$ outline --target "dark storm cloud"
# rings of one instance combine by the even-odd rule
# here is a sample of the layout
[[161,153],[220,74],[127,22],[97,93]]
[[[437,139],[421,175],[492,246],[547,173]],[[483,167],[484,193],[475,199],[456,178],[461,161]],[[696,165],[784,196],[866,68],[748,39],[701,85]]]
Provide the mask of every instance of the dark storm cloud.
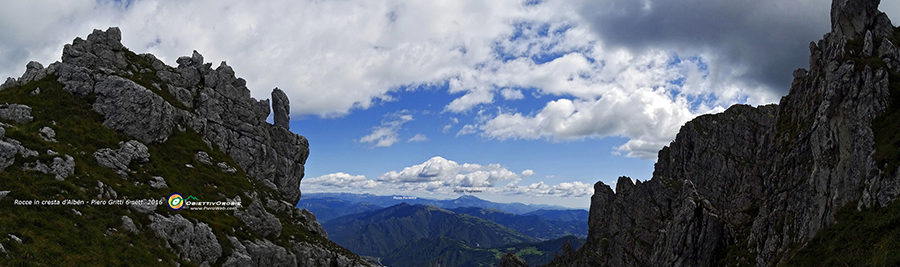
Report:
[[[790,84],[792,69],[808,67],[809,42],[819,40],[830,28],[830,0],[800,1],[762,0],[716,1],[677,0],[601,0],[585,4],[581,14],[589,21],[592,28],[608,46],[623,47],[639,52],[651,48],[659,48],[677,51],[681,57],[699,53],[709,53],[714,58],[712,64],[721,72],[731,72],[735,70],[745,70],[742,74],[733,77],[749,87],[760,86],[780,95],[786,94]],[[711,73],[715,79],[718,73]]]

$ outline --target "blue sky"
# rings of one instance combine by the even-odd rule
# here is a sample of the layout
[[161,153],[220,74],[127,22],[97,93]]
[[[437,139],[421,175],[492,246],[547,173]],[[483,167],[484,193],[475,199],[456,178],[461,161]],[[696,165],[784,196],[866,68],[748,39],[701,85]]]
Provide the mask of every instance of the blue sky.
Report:
[[[673,139],[681,124],[701,114],[718,112],[735,103],[772,104],[788,91],[793,69],[807,67],[808,45],[829,31],[829,0],[782,1],[778,0],[704,1],[675,0],[419,1],[403,0],[269,1],[264,4],[246,1],[73,0],[4,2],[0,11],[0,76],[20,76],[27,61],[35,60],[47,65],[60,58],[63,45],[94,30],[117,26],[123,31],[122,42],[134,52],[152,53],[172,66],[177,58],[197,50],[210,62],[226,61],[247,83],[253,97],[266,99],[274,86],[283,89],[291,100],[292,130],[310,139],[311,151],[301,189],[305,192],[360,192],[380,194],[404,194],[438,198],[456,198],[455,188],[479,189],[476,196],[491,200],[587,207],[594,182],[601,181],[612,186],[620,175],[642,180],[650,179],[657,151]],[[900,14],[900,2],[881,4],[887,15]]]

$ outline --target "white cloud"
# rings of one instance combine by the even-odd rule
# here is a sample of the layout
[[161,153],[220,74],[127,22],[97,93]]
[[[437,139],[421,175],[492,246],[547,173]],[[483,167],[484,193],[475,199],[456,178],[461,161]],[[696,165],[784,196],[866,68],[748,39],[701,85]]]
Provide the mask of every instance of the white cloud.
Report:
[[461,130],[457,132],[456,136],[458,137],[462,135],[464,135],[473,134],[477,132],[477,127],[474,125],[465,125]]
[[[498,164],[483,165],[466,163],[462,164],[440,157],[434,157],[423,163],[405,168],[400,171],[391,171],[383,174],[373,181],[361,175],[351,175],[344,173],[336,173],[302,180],[301,187],[305,189],[349,189],[353,190],[400,194],[414,192],[449,194],[461,188],[479,190],[486,194],[509,195],[520,195],[574,197],[587,196],[593,194],[593,186],[581,182],[561,183],[554,185],[548,185],[541,182],[528,185],[517,185],[523,178],[533,175],[535,171],[528,169],[518,174]],[[505,186],[500,184],[509,181]]]
[[501,95],[507,100],[514,100],[523,99],[524,97],[523,93],[519,90],[511,89],[508,88],[501,90]]
[[429,140],[425,135],[421,134],[417,134],[411,138],[406,141],[408,142],[421,142]]
[[362,175],[352,175],[341,172],[330,174],[317,177],[303,179],[302,183],[304,186],[317,187],[353,188],[364,188],[371,189],[378,185],[377,181],[370,180]]
[[[655,12],[642,15],[643,3],[636,7],[626,0],[583,1],[579,0],[546,1],[526,6],[523,1],[413,1],[409,0],[267,1],[265,5],[247,1],[74,0],[70,1],[20,1],[4,3],[0,11],[0,76],[20,76],[27,62],[34,59],[46,65],[59,59],[63,45],[77,36],[85,37],[93,28],[121,27],[125,46],[136,52],[150,52],[173,66],[177,58],[197,50],[215,65],[224,59],[247,81],[253,97],[266,99],[274,86],[284,89],[291,99],[293,115],[339,116],[394,99],[391,94],[402,94],[399,88],[445,84],[455,99],[443,104],[445,112],[464,113],[493,104],[496,94],[508,100],[523,98],[526,93],[536,97],[551,96],[543,109],[496,113],[489,123],[467,124],[457,136],[480,132],[490,138],[546,138],[554,140],[623,136],[630,140],[613,151],[650,159],[657,149],[674,137],[673,127],[697,115],[738,102],[758,104],[775,102],[788,85],[778,88],[756,78],[772,76],[768,69],[788,68],[799,57],[801,65],[807,59],[790,48],[768,45],[767,40],[783,41],[788,39],[752,38],[771,35],[773,27],[760,21],[775,23],[794,22],[797,17],[808,18],[776,32],[808,32],[820,28],[827,29],[827,14],[809,10],[828,10],[827,0],[804,1],[783,5],[767,5],[751,0],[720,4],[647,1]],[[388,127],[380,127],[359,141],[387,147],[401,139]],[[719,18],[695,15],[706,10],[736,12],[736,19],[726,16],[731,23],[720,27]],[[762,61],[763,65],[751,64],[769,51],[791,56]],[[896,18],[898,3],[882,3],[883,10]],[[658,21],[669,18],[675,23],[663,26],[671,31],[658,32]],[[742,52],[749,44],[756,54]],[[499,129],[498,125],[510,125],[513,129]],[[614,22],[635,21],[627,25]],[[807,33],[819,37],[823,32]]]
[[[377,147],[388,147],[399,141],[399,136],[398,131],[402,125],[409,121],[413,120],[413,116],[410,114],[405,114],[407,111],[401,111],[398,112],[385,115],[391,120],[382,121],[381,125],[373,128],[373,130],[371,134],[364,136],[357,141],[360,143],[366,143],[373,144]],[[417,141],[419,140],[414,140],[410,139],[410,141]],[[417,136],[413,137],[414,138],[419,137]]]
[[451,122],[443,127],[442,132],[445,133],[449,131],[455,125],[459,123],[459,122],[458,118],[452,117],[450,119]]

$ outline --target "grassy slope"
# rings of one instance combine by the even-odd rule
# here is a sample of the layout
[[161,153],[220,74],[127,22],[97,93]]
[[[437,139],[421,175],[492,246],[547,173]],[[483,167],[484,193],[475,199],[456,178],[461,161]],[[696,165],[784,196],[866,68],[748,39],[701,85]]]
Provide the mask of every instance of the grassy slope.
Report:
[[[207,151],[216,162],[224,161],[233,166],[237,166],[228,156],[204,143],[199,135],[189,130],[184,132],[175,131],[166,143],[148,145],[151,155],[150,163],[141,165],[134,163],[129,167],[136,172],[124,178],[95,162],[92,153],[101,148],[118,148],[120,141],[132,140],[123,134],[102,126],[103,117],[91,109],[94,97],[76,97],[62,90],[62,86],[51,76],[38,81],[0,91],[0,98],[5,102],[30,105],[34,122],[19,125],[15,124],[5,132],[7,137],[21,141],[25,147],[38,151],[40,155],[37,159],[46,164],[54,157],[46,155],[47,148],[73,157],[76,163],[75,174],[64,181],[56,181],[52,175],[22,170],[23,164],[36,159],[16,157],[15,164],[0,172],[0,190],[11,190],[10,194],[0,202],[0,243],[9,253],[9,259],[0,252],[0,265],[8,266],[31,265],[91,265],[101,262],[112,265],[170,266],[177,262],[187,267],[194,264],[183,261],[148,229],[150,222],[147,215],[134,212],[124,206],[13,206],[13,199],[94,199],[98,196],[97,181],[101,181],[118,192],[119,198],[140,199],[165,197],[174,192],[194,196],[202,201],[214,201],[241,195],[244,207],[251,202],[244,191],[254,191],[264,194],[278,195],[262,186],[257,187],[241,170],[234,174],[223,173],[215,166],[204,165],[193,158],[197,151]],[[262,238],[243,228],[243,223],[228,211],[173,211],[162,205],[155,212],[168,216],[178,213],[192,221],[201,221],[210,225],[223,248],[223,256],[218,263],[222,264],[231,251],[231,244],[225,239],[225,234],[246,239]],[[288,237],[309,242],[350,255],[348,251],[325,239],[291,223],[287,214],[276,214],[284,225],[281,237],[275,243],[289,248]],[[132,234],[114,228],[121,228],[123,214],[131,217],[143,232]],[[38,129],[48,125],[56,131],[58,143],[46,142],[38,136]],[[152,175],[165,177],[169,188],[153,189],[147,184]],[[24,240],[21,244],[6,238],[10,233]],[[29,94],[38,86],[42,90],[38,96]],[[191,164],[195,168],[188,168],[184,164]],[[73,209],[83,214],[77,216]]]

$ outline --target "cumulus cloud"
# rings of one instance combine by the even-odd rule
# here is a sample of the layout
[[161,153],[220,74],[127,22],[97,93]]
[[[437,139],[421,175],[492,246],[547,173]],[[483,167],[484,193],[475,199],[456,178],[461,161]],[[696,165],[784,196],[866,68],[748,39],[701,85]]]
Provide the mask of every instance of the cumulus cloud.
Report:
[[519,185],[521,179],[533,175],[534,171],[529,169],[517,174],[498,164],[491,164],[485,165],[465,163],[461,164],[438,156],[430,159],[424,163],[404,168],[400,171],[392,171],[382,174],[376,179],[369,179],[361,175],[351,175],[344,173],[335,173],[313,178],[304,179],[301,186],[306,189],[343,189],[376,190],[382,193],[408,193],[412,191],[419,192],[449,194],[461,188],[479,190],[487,194],[520,195],[575,197],[587,196],[593,193],[593,186],[580,182],[566,182],[555,185],[549,185],[542,182],[526,185]]
[[456,136],[458,137],[463,135],[467,135],[476,133],[478,131],[476,126],[474,125],[465,125],[461,130],[457,132]]
[[411,138],[406,141],[408,142],[421,142],[429,140],[424,134],[417,134]]
[[[481,132],[489,138],[548,138],[554,140],[616,136],[630,138],[614,151],[644,158],[674,136],[670,126],[707,112],[736,103],[764,104],[777,101],[788,89],[792,69],[807,65],[808,42],[819,39],[829,28],[829,0],[779,1],[775,0],[703,1],[559,0],[528,4],[523,1],[489,1],[467,0],[446,1],[376,0],[322,1],[269,1],[264,4],[245,1],[76,0],[72,1],[23,1],[4,3],[0,11],[0,76],[19,76],[30,59],[47,64],[60,58],[62,45],[97,28],[120,26],[124,44],[136,52],[151,52],[169,64],[196,49],[210,62],[226,61],[247,81],[253,97],[264,99],[275,86],[286,90],[292,104],[292,114],[336,117],[383,102],[394,101],[401,88],[445,84],[454,100],[443,104],[443,112],[463,113],[494,104],[495,96],[521,100],[526,93],[549,101],[542,110],[492,113],[496,122],[467,124],[457,135]],[[399,140],[388,124],[365,138],[376,146],[389,146]],[[884,3],[881,8],[897,19],[900,3]],[[509,124],[520,132],[503,131],[494,126]],[[579,122],[596,123],[586,127],[569,124]],[[554,109],[568,106],[572,111]],[[653,132],[647,127],[663,127]]]
[[330,174],[317,177],[303,179],[302,183],[304,186],[319,187],[346,188],[360,188],[371,189],[378,185],[377,181],[370,180],[361,175],[352,175],[341,172]]
[[501,95],[507,100],[514,100],[523,99],[524,97],[523,93],[519,90],[511,89],[508,88],[501,90]]
[[[413,116],[410,114],[405,114],[405,111],[401,111],[385,115],[390,119],[381,122],[381,126],[374,127],[372,133],[363,137],[358,140],[359,143],[364,143],[373,144],[377,147],[388,147],[399,141],[399,135],[398,131],[402,125],[409,121],[413,120]],[[425,141],[423,140],[412,140],[420,136],[418,135],[409,140],[412,141]],[[423,134],[420,138],[425,138]]]
[[450,119],[450,123],[446,125],[442,128],[442,132],[445,133],[446,133],[455,125],[459,123],[459,122],[458,118],[452,117]]

